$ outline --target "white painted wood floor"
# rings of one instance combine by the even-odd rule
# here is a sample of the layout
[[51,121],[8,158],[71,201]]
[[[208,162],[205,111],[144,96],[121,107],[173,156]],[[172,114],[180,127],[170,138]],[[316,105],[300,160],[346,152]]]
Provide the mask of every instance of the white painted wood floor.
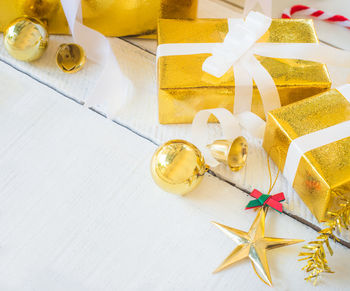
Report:
[[[0,290],[37,290],[41,291],[72,290],[238,290],[260,290],[269,289],[255,275],[249,262],[245,261],[217,275],[210,274],[234,248],[234,244],[210,223],[212,219],[237,228],[248,229],[255,216],[255,212],[243,210],[250,198],[243,192],[223,180],[231,182],[246,190],[267,188],[266,156],[256,140],[250,140],[249,160],[246,168],[235,175],[222,166],[214,171],[224,179],[207,175],[200,187],[188,196],[179,197],[165,193],[154,185],[149,172],[150,159],[158,144],[172,138],[189,138],[189,125],[160,126],[157,121],[157,101],[155,79],[155,41],[128,38],[112,40],[113,47],[126,72],[135,83],[136,93],[133,102],[112,121],[80,105],[90,90],[99,71],[96,65],[89,63],[83,71],[71,76],[61,74],[55,67],[54,54],[59,44],[70,40],[69,36],[51,36],[49,48],[43,58],[32,64],[18,62],[9,57],[1,45],[0,52],[0,233]],[[311,290],[312,286],[303,280],[304,273],[299,269],[304,265],[296,260],[301,244],[271,251],[268,255],[275,290]],[[338,244],[333,244],[336,254],[328,260],[337,274],[325,276],[316,289],[322,290],[347,290],[350,283],[349,272],[350,250]],[[309,227],[285,215],[280,215],[271,211],[267,217],[266,229],[267,235],[312,240],[317,233]],[[199,15],[203,17],[232,17],[240,15],[243,0],[200,0]],[[275,189],[285,191],[287,198],[287,211],[317,225],[317,223],[300,199],[281,177]],[[321,41],[350,50],[349,32],[327,24],[316,24]],[[320,1],[312,0],[304,3],[341,13],[350,18],[350,8],[345,0]],[[348,80],[350,70],[330,70],[337,84]],[[274,17],[278,17],[280,9],[296,3],[287,1],[275,1]],[[212,134],[218,134],[217,126],[212,126]]]

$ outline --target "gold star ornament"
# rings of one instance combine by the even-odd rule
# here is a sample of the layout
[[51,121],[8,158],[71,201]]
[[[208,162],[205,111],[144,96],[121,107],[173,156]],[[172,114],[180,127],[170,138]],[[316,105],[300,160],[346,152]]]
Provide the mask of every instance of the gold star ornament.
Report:
[[259,211],[255,219],[248,232],[246,232],[233,228],[214,222],[212,222],[238,245],[214,272],[215,273],[229,267],[237,262],[247,258],[251,260],[254,271],[263,282],[270,286],[272,285],[272,282],[266,255],[266,251],[272,249],[286,246],[302,242],[304,240],[294,239],[289,239],[266,237],[264,236],[265,228],[265,220],[267,211],[267,207],[262,207]]

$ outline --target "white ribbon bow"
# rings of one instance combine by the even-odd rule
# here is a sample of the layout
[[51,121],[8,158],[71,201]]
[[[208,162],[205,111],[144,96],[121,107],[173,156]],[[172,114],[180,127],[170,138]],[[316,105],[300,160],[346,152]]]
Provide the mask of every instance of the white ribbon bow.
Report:
[[257,41],[268,29],[272,20],[260,13],[256,12],[250,12],[245,21],[241,19],[228,19],[229,31],[223,43],[182,43],[162,44],[158,46],[157,53],[157,58],[164,56],[179,55],[186,55],[210,53],[213,54],[205,60],[202,67],[203,71],[215,76],[220,77],[233,66],[235,81],[235,90],[234,113],[240,113],[251,110],[253,86],[253,79],[261,95],[265,113],[281,106],[278,92],[273,80],[269,73],[256,58],[255,55],[274,58],[297,59],[319,62],[331,65],[345,67],[350,67],[350,52],[323,45],[316,43],[257,43]]
[[260,4],[262,11],[265,15],[271,17],[272,11],[272,0],[246,0],[245,2],[244,11],[243,13],[244,17],[248,15],[249,12],[253,9],[254,9],[257,4]]
[[96,86],[91,94],[87,99],[84,106],[93,107],[103,107],[106,111],[108,117],[113,117],[118,109],[119,110],[131,97],[133,92],[132,82],[123,73],[113,52],[108,39],[100,33],[82,24],[82,19],[81,0],[60,0],[67,19],[74,41],[82,46],[85,51],[88,58],[93,61],[102,65],[102,72],[98,78]]
[[262,98],[265,113],[281,106],[278,92],[273,80],[268,72],[254,56],[254,47],[257,41],[264,35],[271,25],[271,18],[267,17],[262,14],[255,12],[250,12],[245,21],[231,26],[227,35],[223,43],[216,46],[212,52],[212,56],[208,57],[203,64],[202,70],[216,77],[221,77],[233,66],[236,87],[235,88],[235,100],[234,113],[239,113],[251,110],[252,97],[253,91],[253,80],[254,80]]

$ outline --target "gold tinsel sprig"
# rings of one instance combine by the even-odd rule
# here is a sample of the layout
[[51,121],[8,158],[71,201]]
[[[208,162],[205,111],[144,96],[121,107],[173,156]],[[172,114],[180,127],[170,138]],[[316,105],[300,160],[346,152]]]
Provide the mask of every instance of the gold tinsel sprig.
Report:
[[316,238],[319,240],[309,242],[309,243],[301,248],[309,250],[306,252],[300,252],[298,255],[304,257],[298,261],[307,260],[307,264],[301,269],[306,271],[309,275],[304,280],[311,281],[316,285],[317,280],[322,273],[333,273],[328,264],[326,257],[325,247],[326,245],[328,250],[331,255],[334,253],[330,246],[329,241],[329,234],[322,234]]
[[336,241],[340,241],[334,234],[335,231],[341,232],[344,229],[348,229],[350,224],[350,200],[345,199],[343,195],[336,193],[337,196],[340,196],[341,201],[339,210],[334,212],[329,212],[330,219],[324,223],[327,227],[319,231],[319,235],[316,240],[310,242],[301,248],[308,250],[300,253],[299,252],[299,256],[304,257],[298,261],[307,260],[307,263],[302,269],[309,275],[304,279],[311,282],[316,286],[317,281],[322,273],[334,273],[330,268],[327,261],[326,257],[325,246],[330,254],[333,255],[333,251],[330,245],[329,240],[330,238]]

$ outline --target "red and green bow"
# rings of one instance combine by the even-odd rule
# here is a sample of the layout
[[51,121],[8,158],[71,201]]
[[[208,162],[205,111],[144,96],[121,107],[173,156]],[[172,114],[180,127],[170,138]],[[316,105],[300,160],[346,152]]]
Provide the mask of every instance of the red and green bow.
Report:
[[274,195],[264,194],[263,194],[259,191],[255,189],[249,194],[253,197],[257,199],[250,201],[246,207],[246,209],[248,209],[260,207],[264,205],[268,205],[270,207],[281,213],[283,212],[283,206],[281,202],[285,200],[285,197],[283,192]]

